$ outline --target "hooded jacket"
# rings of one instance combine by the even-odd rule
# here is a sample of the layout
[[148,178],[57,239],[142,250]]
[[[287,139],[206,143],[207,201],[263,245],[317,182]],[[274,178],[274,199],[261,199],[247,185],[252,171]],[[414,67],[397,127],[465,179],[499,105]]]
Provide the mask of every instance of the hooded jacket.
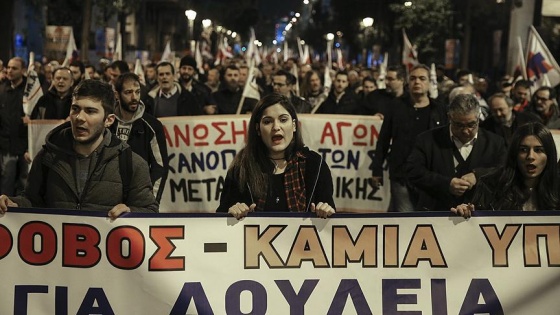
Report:
[[91,155],[89,172],[81,196],[78,191],[77,186],[75,166],[78,155],[73,149],[73,138],[70,122],[66,122],[52,130],[46,137],[46,143],[33,162],[29,175],[24,195],[11,199],[21,207],[37,207],[84,210],[109,212],[115,205],[122,203],[128,206],[132,212],[158,212],[159,206],[152,193],[152,187],[146,162],[136,154],[132,153],[132,172],[130,180],[130,188],[127,199],[123,201],[123,185],[119,169],[119,156],[128,145],[121,141],[107,130],[105,130],[103,142]]
[[158,202],[160,201],[168,174],[169,162],[167,151],[167,147],[162,123],[153,116],[145,112],[145,106],[141,101],[131,120],[126,121],[122,119],[122,107],[116,108],[116,120],[110,128],[110,130],[131,147],[132,151],[142,157],[148,164],[150,176],[153,187],[153,192]]

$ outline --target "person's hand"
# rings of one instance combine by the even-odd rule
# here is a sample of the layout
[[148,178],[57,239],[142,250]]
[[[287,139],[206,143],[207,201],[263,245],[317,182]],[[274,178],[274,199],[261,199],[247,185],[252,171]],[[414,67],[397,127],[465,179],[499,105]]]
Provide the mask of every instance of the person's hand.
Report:
[[454,213],[467,219],[468,217],[469,219],[472,215],[472,213],[475,209],[474,205],[470,203],[468,204],[461,204],[454,208],[452,207],[450,210]]
[[316,213],[317,217],[325,218],[329,217],[336,212],[335,211],[328,203],[319,202],[316,206],[314,203],[311,203],[311,211]]
[[247,216],[248,212],[253,212],[256,207],[256,204],[254,203],[249,206],[248,206],[244,203],[236,203],[236,204],[229,208],[228,213],[232,215],[238,220],[242,219],[243,217]]
[[383,178],[380,176],[372,176],[372,183],[373,187],[377,187],[377,188],[383,185]]
[[9,199],[6,195],[0,195],[0,214],[4,214],[8,209],[8,207],[18,207],[18,204]]
[[126,212],[131,212],[130,208],[124,204],[120,203],[122,204],[118,204],[111,209],[108,213],[108,216],[113,220],[117,219],[119,216]]
[[449,190],[452,195],[458,196],[462,196],[465,192],[471,188],[471,184],[467,181],[461,178],[453,178],[450,183],[450,185]]
[[477,182],[475,174],[472,172],[467,174],[466,174],[461,177],[461,179],[465,180],[470,183],[470,188],[468,189],[472,189],[475,186]]
[[24,125],[28,125],[31,121],[30,117],[27,115],[26,115],[22,117],[22,120]]
[[203,109],[204,113],[208,115],[212,115],[217,113],[217,105],[207,105],[203,107]]
[[32,160],[31,156],[27,150],[24,154],[24,159],[29,165],[32,161]]

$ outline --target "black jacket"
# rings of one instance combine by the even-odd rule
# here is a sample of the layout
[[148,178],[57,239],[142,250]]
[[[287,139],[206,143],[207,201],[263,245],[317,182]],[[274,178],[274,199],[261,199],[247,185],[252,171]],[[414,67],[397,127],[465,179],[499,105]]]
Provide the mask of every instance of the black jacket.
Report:
[[22,155],[28,150],[28,130],[27,125],[24,124],[22,119],[25,115],[23,109],[23,96],[26,83],[26,79],[24,76],[23,82],[14,89],[11,86],[9,81],[4,82],[0,87],[0,153],[9,153],[12,155]]
[[[460,197],[453,196],[449,190],[452,178],[457,177],[454,162],[453,148],[455,144],[451,141],[449,124],[423,133],[416,138],[416,144],[408,159],[406,167],[410,182],[420,190],[419,202],[416,206],[416,210],[443,211],[449,211],[451,207],[456,206],[471,198],[472,189]],[[499,136],[480,128],[477,137],[469,157],[469,171],[477,169],[476,173],[501,165],[507,156],[505,140]]]
[[[383,177],[383,164],[386,159],[388,161],[390,178],[392,179],[404,182],[407,176],[405,168],[406,161],[414,145],[417,134],[413,134],[413,127],[415,116],[415,111],[410,96],[407,94],[402,97],[395,99],[384,118],[377,144],[374,158],[372,164],[373,176]],[[447,122],[447,113],[443,107],[430,98],[430,117],[428,130],[445,125]],[[391,151],[389,156],[389,148]]]
[[331,90],[327,98],[320,106],[316,113],[321,114],[349,114],[358,115],[362,114],[360,105],[361,105],[356,95],[348,90],[344,93],[338,102],[337,102],[334,94],[334,90]]
[[[335,209],[333,197],[333,183],[329,167],[318,153],[306,149],[305,154],[306,154],[305,175],[304,174],[305,181],[307,206],[308,208],[310,203],[315,203],[316,206],[318,202],[328,203]],[[216,212],[228,212],[229,208],[238,202],[243,203],[249,206],[257,201],[251,194],[247,187],[242,193],[239,186],[239,182],[235,175],[236,171],[229,168],[224,184],[224,187],[220,197],[220,204]]]
[[65,95],[61,100],[56,91],[57,90],[51,89],[38,100],[36,105],[33,111],[30,116],[31,119],[66,119],[69,115],[72,102],[72,95],[71,91]]

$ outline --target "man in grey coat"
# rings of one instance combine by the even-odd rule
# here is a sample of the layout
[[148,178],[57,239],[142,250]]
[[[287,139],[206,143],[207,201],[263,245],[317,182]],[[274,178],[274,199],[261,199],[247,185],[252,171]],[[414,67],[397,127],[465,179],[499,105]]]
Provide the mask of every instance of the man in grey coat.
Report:
[[[109,132],[107,128],[115,121],[114,111],[115,97],[111,85],[94,80],[84,80],[74,89],[70,115],[70,121],[54,129],[47,135],[46,144],[33,161],[24,195],[9,198],[5,195],[0,195],[0,213],[6,212],[9,207],[40,207],[100,211],[108,211],[108,216],[114,219],[126,212],[157,212],[159,207],[154,197],[148,167],[145,161],[139,156],[131,151],[127,145]],[[123,158],[125,154],[129,157],[131,165],[123,176]]]

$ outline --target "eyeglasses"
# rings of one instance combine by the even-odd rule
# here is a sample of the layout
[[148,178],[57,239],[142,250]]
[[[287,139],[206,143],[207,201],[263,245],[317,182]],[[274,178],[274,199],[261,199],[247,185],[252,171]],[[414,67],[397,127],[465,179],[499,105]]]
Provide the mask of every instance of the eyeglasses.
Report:
[[452,127],[459,129],[467,129],[472,130],[476,128],[479,124],[479,121],[474,121],[467,124],[464,124],[456,122],[452,120],[450,120]]

